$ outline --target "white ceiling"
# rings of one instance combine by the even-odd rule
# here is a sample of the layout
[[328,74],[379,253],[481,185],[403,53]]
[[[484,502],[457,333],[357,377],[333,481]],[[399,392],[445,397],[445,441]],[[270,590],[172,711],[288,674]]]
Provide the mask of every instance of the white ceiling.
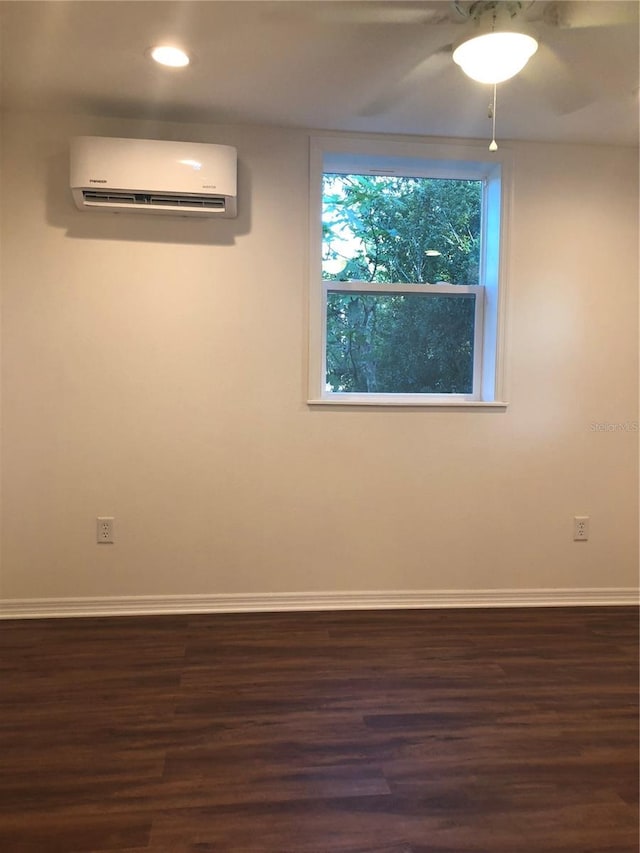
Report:
[[[26,2],[13,0],[0,3],[2,108],[67,111],[104,115],[195,122],[254,123],[303,127],[484,138],[491,134],[487,113],[490,88],[469,80],[451,60],[449,46],[467,27],[449,0],[354,2],[335,0],[271,0],[127,1]],[[541,47],[522,74],[498,87],[497,138],[510,139],[638,144],[638,0],[579,0],[555,2],[523,0],[523,11],[541,36]],[[187,69],[169,70],[155,65],[144,52],[158,42],[180,43],[195,57]],[[613,26],[581,26],[613,20],[626,22]],[[550,25],[551,16],[559,14],[567,26]],[[459,0],[460,9],[470,4]]]

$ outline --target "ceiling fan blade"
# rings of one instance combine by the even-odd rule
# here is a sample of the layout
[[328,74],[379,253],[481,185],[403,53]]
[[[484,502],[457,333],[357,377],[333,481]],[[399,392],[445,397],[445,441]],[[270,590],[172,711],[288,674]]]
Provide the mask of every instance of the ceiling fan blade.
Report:
[[405,25],[410,26],[451,22],[451,8],[449,3],[441,0],[421,0],[417,2],[398,0],[391,2],[379,2],[379,0],[344,0],[344,2],[330,2],[310,3],[308,8],[313,6],[313,16],[322,23]]
[[572,29],[619,26],[638,23],[640,6],[636,0],[556,0],[546,6],[543,13],[543,20],[546,24],[563,29]]
[[395,104],[408,97],[418,85],[427,86],[429,81],[443,69],[451,63],[451,45],[444,47],[421,60],[392,86],[388,88],[359,111],[359,115],[366,117],[381,115],[392,110]]
[[540,44],[538,52],[521,72],[523,79],[540,91],[556,112],[561,115],[567,115],[577,111],[593,102],[596,98],[596,94],[591,86],[587,84],[583,76],[576,73],[571,66],[560,59],[548,45]]
[[394,57],[395,65],[387,68],[385,82],[376,95],[359,111],[359,115],[366,117],[379,115],[392,109],[394,104],[408,96],[417,85],[425,86],[433,75],[439,73],[441,69],[451,62],[451,42],[457,39],[461,24],[447,22],[410,29],[411,39],[407,38],[403,50]]

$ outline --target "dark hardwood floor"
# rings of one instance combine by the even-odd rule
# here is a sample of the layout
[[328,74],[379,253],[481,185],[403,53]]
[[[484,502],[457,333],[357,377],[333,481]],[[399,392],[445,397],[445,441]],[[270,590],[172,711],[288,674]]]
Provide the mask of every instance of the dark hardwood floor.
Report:
[[4,853],[215,853],[629,853],[638,852],[638,612],[631,608],[550,608],[192,616],[0,622],[0,850]]

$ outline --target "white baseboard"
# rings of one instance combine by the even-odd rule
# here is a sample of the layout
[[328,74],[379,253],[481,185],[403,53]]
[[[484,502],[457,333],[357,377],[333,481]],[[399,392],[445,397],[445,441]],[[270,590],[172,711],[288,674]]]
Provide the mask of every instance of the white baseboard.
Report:
[[305,611],[459,608],[586,606],[609,606],[638,605],[640,590],[633,588],[575,588],[571,589],[522,589],[403,591],[308,592],[292,593],[266,593],[98,597],[0,600],[0,619],[10,619],[175,614]]

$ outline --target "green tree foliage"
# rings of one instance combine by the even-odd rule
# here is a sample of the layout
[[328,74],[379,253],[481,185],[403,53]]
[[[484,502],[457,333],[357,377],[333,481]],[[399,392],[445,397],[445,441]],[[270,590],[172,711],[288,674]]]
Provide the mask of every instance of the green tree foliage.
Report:
[[[342,259],[343,269],[337,273],[322,273],[326,279],[383,283],[392,284],[430,283],[478,284],[482,187],[478,181],[351,175],[324,175],[323,254],[326,260]],[[330,290],[327,307],[327,384],[333,391],[381,393],[470,393],[472,389],[474,321],[474,295],[344,292]]]

